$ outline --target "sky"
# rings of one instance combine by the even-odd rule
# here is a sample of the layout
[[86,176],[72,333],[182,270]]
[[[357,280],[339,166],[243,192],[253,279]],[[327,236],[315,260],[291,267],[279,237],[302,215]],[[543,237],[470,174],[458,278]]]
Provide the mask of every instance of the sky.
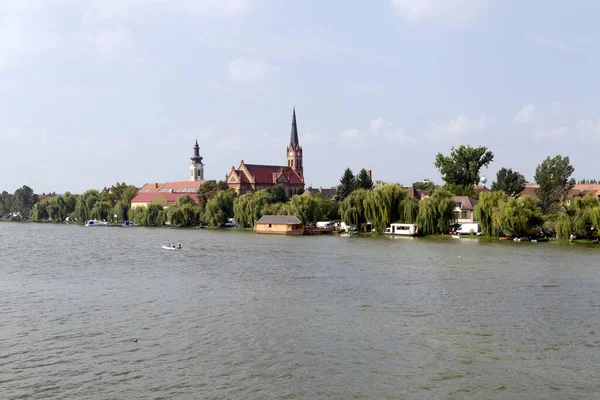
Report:
[[304,175],[307,186],[336,186],[347,166],[357,173],[361,168],[372,169],[373,179],[406,184],[426,178],[443,183],[433,164],[437,152],[448,155],[454,145],[485,146],[495,154],[493,163],[481,172],[491,184],[499,168],[513,168],[532,182],[536,166],[549,156],[569,156],[577,179],[600,178],[597,167],[600,138],[600,27],[596,21],[600,6],[597,0],[370,0],[0,0],[0,190],[12,192],[26,183],[37,193],[70,191],[76,193],[124,182],[140,186],[148,182],[187,180],[194,142],[197,138],[205,165],[205,179],[221,179],[240,162],[285,165],[285,150],[289,142],[292,107],[296,107],[300,143],[304,151]]

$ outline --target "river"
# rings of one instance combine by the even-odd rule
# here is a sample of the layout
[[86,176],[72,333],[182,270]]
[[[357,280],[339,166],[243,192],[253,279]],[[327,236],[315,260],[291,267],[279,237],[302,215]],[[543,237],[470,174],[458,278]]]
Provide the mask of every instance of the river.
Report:
[[[236,230],[137,228],[88,228],[71,225],[0,223],[0,399],[509,399],[600,399],[600,248],[576,244],[495,242],[467,240],[263,236]],[[182,242],[183,251],[169,251],[160,248],[169,242]]]

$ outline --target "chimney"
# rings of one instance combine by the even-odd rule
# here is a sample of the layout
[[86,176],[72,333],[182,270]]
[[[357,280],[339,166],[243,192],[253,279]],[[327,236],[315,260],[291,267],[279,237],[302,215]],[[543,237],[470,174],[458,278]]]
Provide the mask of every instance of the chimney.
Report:
[[320,192],[322,192],[322,186],[320,186],[319,189]]
[[372,179],[372,170],[368,170],[367,172],[369,179]]
[[158,183],[155,183],[155,188],[158,188]]

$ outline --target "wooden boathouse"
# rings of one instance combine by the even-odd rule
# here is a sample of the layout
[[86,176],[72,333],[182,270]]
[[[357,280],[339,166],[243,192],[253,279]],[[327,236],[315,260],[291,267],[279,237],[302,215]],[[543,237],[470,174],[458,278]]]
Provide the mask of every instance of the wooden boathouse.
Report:
[[304,235],[304,225],[301,220],[294,216],[276,215],[265,215],[256,222],[255,229],[255,233],[268,234],[293,235]]

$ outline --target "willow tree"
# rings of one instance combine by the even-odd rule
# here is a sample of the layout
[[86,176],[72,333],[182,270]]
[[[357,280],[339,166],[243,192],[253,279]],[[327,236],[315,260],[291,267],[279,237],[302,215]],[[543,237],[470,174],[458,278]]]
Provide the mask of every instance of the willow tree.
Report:
[[92,210],[97,202],[100,201],[100,193],[96,190],[88,190],[81,195],[77,197],[75,208],[75,212],[79,222],[83,223],[87,220],[92,219]]
[[205,217],[212,226],[223,226],[227,221],[227,219],[233,217],[234,213],[233,208],[234,201],[237,196],[236,192],[230,189],[218,191],[216,195],[209,200],[206,206]]
[[406,223],[413,223],[417,221],[419,209],[419,200],[412,197],[408,197],[404,200],[403,213],[403,221]]
[[370,192],[364,189],[360,189],[353,192],[340,203],[340,214],[344,222],[348,224],[353,224],[359,226],[366,222],[364,206],[364,199],[368,196]]
[[495,229],[493,222],[493,217],[494,211],[498,206],[499,202],[506,200],[507,194],[503,191],[493,191],[489,192],[484,192],[480,194],[479,202],[475,207],[475,217],[481,228],[481,232],[485,235],[490,236],[496,236],[499,234],[499,230]]
[[386,185],[376,191],[364,193],[364,205],[365,217],[371,221],[376,231],[381,232],[391,223],[404,220],[404,205],[407,198],[407,193],[398,185]]
[[494,209],[492,218],[495,229],[507,235],[517,235],[526,233],[528,229],[540,224],[542,219],[541,209],[537,205],[534,199],[528,196],[522,196],[517,199],[508,196],[499,201],[498,206]]
[[453,212],[456,205],[451,192],[445,189],[437,188],[431,193],[430,197],[420,201],[417,222],[424,234],[444,233],[448,231],[450,222],[453,216]]
[[582,197],[577,197],[571,200],[570,204],[566,213],[560,215],[556,223],[556,227],[559,237],[567,239],[572,234],[583,236],[589,236],[592,227],[600,227],[600,200],[592,194],[588,194]]
[[237,223],[243,226],[249,225],[250,226],[254,226],[255,222],[261,218],[263,214],[262,211],[265,205],[277,202],[279,198],[278,195],[270,191],[264,189],[256,192],[245,194],[235,199],[234,202],[233,209],[234,217]]
[[262,215],[291,215],[290,208],[290,204],[288,203],[272,203],[270,204],[265,204],[262,209],[261,211]]

